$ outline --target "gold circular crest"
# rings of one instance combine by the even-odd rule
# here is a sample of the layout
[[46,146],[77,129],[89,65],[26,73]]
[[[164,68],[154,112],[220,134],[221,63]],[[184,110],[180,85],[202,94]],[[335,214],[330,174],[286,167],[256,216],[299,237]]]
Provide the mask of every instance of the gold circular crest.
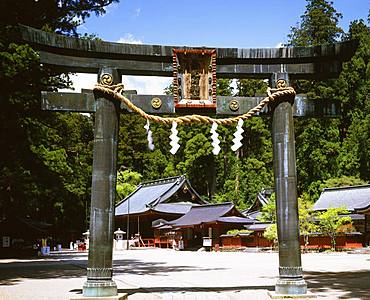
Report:
[[286,81],[283,79],[278,79],[276,84],[277,88],[286,88],[287,86]]
[[112,75],[105,73],[106,74],[102,74],[100,78],[100,83],[106,85],[112,85],[113,83],[113,79]]
[[239,109],[239,104],[237,100],[233,100],[229,103],[229,107],[231,109],[229,110],[236,111]]
[[157,97],[154,97],[153,99],[152,97],[151,104],[154,109],[159,109],[161,107],[162,103],[161,99]]

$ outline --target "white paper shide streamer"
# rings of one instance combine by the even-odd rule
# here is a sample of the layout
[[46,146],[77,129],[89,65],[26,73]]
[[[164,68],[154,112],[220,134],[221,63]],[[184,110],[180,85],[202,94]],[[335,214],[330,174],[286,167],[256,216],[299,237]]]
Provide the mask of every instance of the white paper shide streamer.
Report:
[[178,133],[177,129],[177,124],[176,122],[172,122],[172,125],[170,139],[171,140],[170,144],[172,147],[170,151],[170,153],[174,155],[178,150],[180,147],[179,143],[179,139],[177,135]]
[[239,149],[242,145],[241,141],[243,138],[242,134],[244,131],[242,127],[244,122],[243,119],[239,119],[236,129],[236,132],[232,135],[234,135],[233,143],[234,143],[232,147],[231,146],[232,151],[235,151]]
[[220,143],[220,141],[218,137],[219,135],[216,130],[217,130],[218,124],[213,122],[212,127],[210,132],[212,133],[211,139],[212,137],[212,143],[213,149],[212,151],[214,155],[218,155],[221,149],[219,145]]
[[150,129],[150,124],[148,119],[147,122],[145,126],[143,127],[145,128],[147,133],[148,147],[151,151],[154,150],[154,146],[153,142],[152,133]]

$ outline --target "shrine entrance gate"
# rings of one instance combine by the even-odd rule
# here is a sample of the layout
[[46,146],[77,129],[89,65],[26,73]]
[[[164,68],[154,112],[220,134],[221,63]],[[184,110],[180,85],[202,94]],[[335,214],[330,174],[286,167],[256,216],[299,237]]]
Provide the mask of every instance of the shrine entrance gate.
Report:
[[[238,116],[245,113],[260,102],[264,97],[224,97],[215,95],[216,76],[223,78],[248,78],[269,79],[271,88],[278,84],[285,86],[293,79],[321,79],[337,77],[340,72],[342,62],[348,60],[353,54],[356,47],[354,41],[309,47],[254,49],[220,48],[214,49],[177,47],[153,45],[137,45],[85,40],[48,33],[25,26],[18,26],[23,40],[39,51],[41,63],[61,72],[98,73],[98,83],[108,86],[120,83],[122,75],[174,76],[175,95],[138,95],[132,91],[124,91],[127,98],[138,107],[149,114],[182,114],[197,111],[205,111],[220,115]],[[112,252],[116,174],[117,143],[119,124],[119,115],[123,110],[127,111],[126,105],[101,93],[94,93],[90,90],[82,90],[80,94],[42,92],[42,106],[43,110],[86,112],[95,113],[95,121],[90,230],[90,243],[86,283],[83,288],[83,297],[106,297],[117,296],[117,287],[112,278]],[[276,294],[295,295],[306,295],[307,287],[302,274],[298,219],[296,162],[295,153],[293,117],[338,117],[340,112],[338,103],[323,99],[320,103],[309,100],[305,95],[288,96],[279,98],[259,113],[263,114],[268,113],[272,115],[273,153],[279,247],[279,276],[275,290]],[[205,62],[201,59],[201,55],[210,55]],[[192,86],[196,77],[198,85]],[[194,55],[190,60],[188,54]]]

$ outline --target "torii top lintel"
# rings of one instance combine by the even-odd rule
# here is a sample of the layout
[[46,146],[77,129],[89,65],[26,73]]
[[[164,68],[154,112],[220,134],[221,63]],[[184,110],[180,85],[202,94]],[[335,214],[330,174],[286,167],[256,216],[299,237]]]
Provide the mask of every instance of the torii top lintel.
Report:
[[[122,74],[131,75],[166,76],[170,77],[173,75],[172,62],[173,49],[195,49],[186,47],[115,43],[96,40],[85,40],[46,32],[19,24],[21,38],[40,52],[40,63],[53,66],[61,71],[95,73],[103,66],[114,67]],[[341,70],[341,64],[352,56],[357,46],[357,41],[344,42],[310,47],[255,48],[216,48],[217,70],[217,77],[226,78],[269,78],[273,72],[288,72],[291,79],[324,78],[337,77]],[[211,49],[204,47],[199,47],[198,49]]]

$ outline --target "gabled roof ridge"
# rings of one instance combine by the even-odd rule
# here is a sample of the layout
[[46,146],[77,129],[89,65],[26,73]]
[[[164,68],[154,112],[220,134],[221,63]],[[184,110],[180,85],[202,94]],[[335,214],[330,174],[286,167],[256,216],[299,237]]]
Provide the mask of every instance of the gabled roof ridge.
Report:
[[205,200],[204,201],[195,189],[194,189],[190,183],[189,179],[185,176],[187,175],[182,175],[185,177],[185,181],[189,189],[190,190],[195,194],[198,199],[200,199],[200,202],[204,203],[199,205],[208,204],[209,204],[209,202]]
[[146,181],[139,184],[143,186],[143,187],[152,185],[165,184],[172,182],[176,182],[178,179],[185,178],[185,175],[179,175],[181,176],[176,176],[172,177],[164,178],[148,181]]
[[[185,182],[185,177],[183,174],[182,176],[174,177],[171,178],[175,179],[176,177],[176,180],[169,180],[164,183],[167,184],[172,184],[168,189],[161,194],[154,200],[146,205],[151,206],[153,206],[158,204],[162,202],[170,197],[175,193],[176,193],[180,186],[182,186]],[[163,196],[167,194],[176,186],[178,186],[177,189],[173,190],[172,193],[168,197],[163,200]],[[149,185],[152,186],[154,185]]]
[[116,208],[121,204],[124,202],[134,194],[142,188],[142,184],[139,184],[136,188],[135,190],[125,197],[120,201],[116,204],[115,203],[115,208]]
[[364,188],[370,188],[370,184],[365,184],[363,185],[346,186],[337,187],[333,187],[325,188],[324,187],[323,192],[326,191],[343,190],[347,189]]
[[199,204],[195,204],[191,202],[178,202],[172,203],[166,202],[162,202],[157,204],[158,205],[186,205],[199,206]]

